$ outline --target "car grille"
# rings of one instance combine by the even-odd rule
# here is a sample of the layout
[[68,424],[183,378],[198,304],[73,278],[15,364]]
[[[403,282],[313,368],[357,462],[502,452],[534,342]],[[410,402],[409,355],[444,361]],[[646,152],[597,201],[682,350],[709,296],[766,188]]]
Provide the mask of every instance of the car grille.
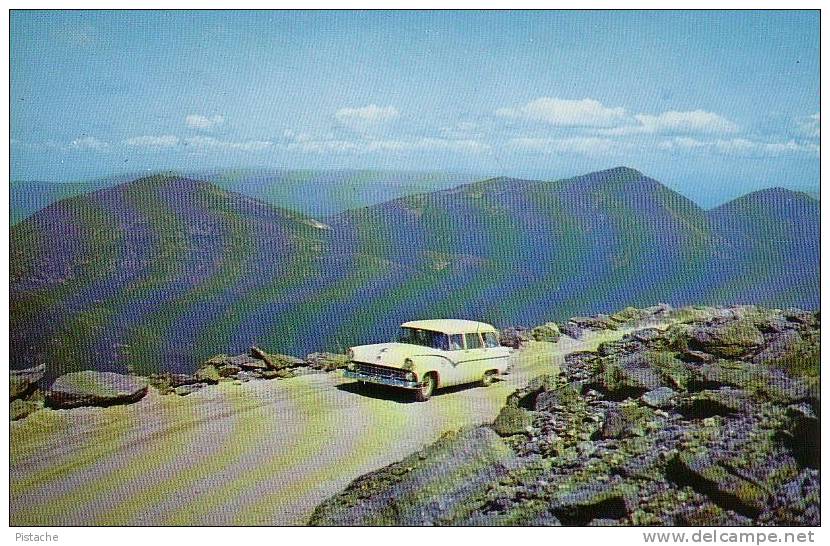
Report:
[[408,372],[404,370],[364,363],[356,363],[357,371],[367,374],[391,379],[404,379],[404,377]]

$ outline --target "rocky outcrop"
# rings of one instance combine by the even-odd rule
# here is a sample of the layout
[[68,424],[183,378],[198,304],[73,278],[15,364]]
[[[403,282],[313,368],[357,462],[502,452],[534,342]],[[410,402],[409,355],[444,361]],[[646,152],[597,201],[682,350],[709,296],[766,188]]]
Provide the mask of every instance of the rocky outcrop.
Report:
[[491,483],[507,473],[515,464],[515,454],[490,428],[476,428],[447,434],[430,447],[384,469],[356,480],[340,495],[323,504],[316,509],[309,522],[313,525],[425,525],[447,523],[468,517],[484,500],[477,496]]
[[[600,346],[597,351],[569,354],[560,374],[539,377],[511,395],[493,424],[467,440],[482,442],[457,453],[494,449],[494,437],[510,448],[494,476],[477,475],[471,488],[436,487],[420,499],[444,510],[426,511],[421,504],[391,501],[417,482],[392,485],[387,477],[406,463],[454,468],[466,459],[435,444],[415,457],[359,479],[343,493],[322,504],[315,513],[314,523],[346,522],[348,513],[356,523],[388,524],[513,525],[820,525],[819,438],[819,313],[771,310],[745,307],[653,310],[677,321],[666,330],[644,329]],[[593,321],[571,320],[573,327],[608,327],[607,320],[643,320],[636,309]],[[385,516],[368,520],[343,504],[377,507]]]
[[148,388],[148,383],[145,379],[135,376],[130,376],[109,372],[83,371],[66,374],[58,377],[48,390],[46,396],[47,403],[51,408],[62,409],[84,406],[107,406],[132,403],[137,401],[144,397]]

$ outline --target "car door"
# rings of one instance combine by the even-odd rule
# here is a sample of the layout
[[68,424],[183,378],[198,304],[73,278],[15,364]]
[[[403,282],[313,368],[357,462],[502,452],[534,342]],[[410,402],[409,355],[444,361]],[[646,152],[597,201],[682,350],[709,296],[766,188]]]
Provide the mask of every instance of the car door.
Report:
[[456,385],[464,381],[465,360],[464,339],[462,334],[448,334],[449,349],[446,353],[451,363],[442,374],[440,383],[444,386]]
[[461,382],[471,382],[479,380],[482,376],[487,366],[487,351],[478,332],[473,332],[464,334],[465,345],[464,360],[460,367]]

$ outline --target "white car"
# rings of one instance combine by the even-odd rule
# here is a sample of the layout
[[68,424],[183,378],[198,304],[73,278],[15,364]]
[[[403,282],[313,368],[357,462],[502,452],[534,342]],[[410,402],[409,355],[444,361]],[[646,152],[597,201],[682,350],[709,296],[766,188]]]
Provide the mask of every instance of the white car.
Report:
[[417,401],[427,401],[437,388],[475,382],[488,386],[497,377],[505,372],[508,366],[509,349],[500,345],[497,329],[488,324],[469,320],[451,319],[409,321],[402,325],[396,342],[351,347],[348,352],[350,361],[344,375],[358,381],[394,386],[414,391]]

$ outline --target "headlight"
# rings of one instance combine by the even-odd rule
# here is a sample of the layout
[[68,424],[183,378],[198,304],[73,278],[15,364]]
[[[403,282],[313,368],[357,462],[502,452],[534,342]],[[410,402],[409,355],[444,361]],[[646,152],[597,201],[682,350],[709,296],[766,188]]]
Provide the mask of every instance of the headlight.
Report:
[[347,365],[347,369],[350,371],[355,371],[356,369],[356,365],[354,362],[350,361]]
[[408,370],[412,370],[414,367],[414,363],[412,359],[408,358],[406,358],[403,365],[403,369]]
[[414,373],[410,372],[404,376],[405,380],[412,382],[416,380],[416,376]]

